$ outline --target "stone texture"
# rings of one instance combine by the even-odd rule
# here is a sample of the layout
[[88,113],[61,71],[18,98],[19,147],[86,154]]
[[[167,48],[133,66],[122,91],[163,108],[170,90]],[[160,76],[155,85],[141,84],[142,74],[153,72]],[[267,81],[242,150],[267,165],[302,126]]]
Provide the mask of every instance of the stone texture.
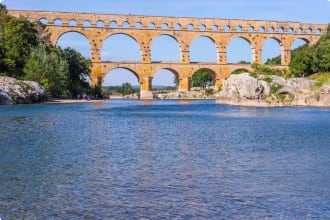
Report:
[[[230,76],[227,80],[224,80],[222,88],[216,97],[218,103],[246,106],[307,106],[330,107],[330,85],[324,85],[320,88],[314,88],[315,81],[302,78],[296,78],[285,80],[284,78],[276,76],[267,76],[261,75],[258,79],[251,77],[248,73]],[[274,90],[271,89],[275,84],[280,89]],[[265,81],[267,77],[268,84],[266,81]]]
[[48,100],[47,99],[47,93],[45,89],[36,82],[31,81],[27,81],[17,80],[15,78],[0,76],[0,104],[29,104],[44,101]]

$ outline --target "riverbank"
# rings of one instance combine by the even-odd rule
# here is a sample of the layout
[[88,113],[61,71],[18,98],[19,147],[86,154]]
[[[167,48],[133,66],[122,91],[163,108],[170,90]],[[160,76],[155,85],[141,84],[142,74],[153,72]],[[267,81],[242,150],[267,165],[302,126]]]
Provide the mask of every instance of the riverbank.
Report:
[[24,104],[41,103],[39,102],[47,101],[48,99],[47,91],[38,83],[33,81],[28,81],[18,80],[12,77],[0,76],[0,105]]

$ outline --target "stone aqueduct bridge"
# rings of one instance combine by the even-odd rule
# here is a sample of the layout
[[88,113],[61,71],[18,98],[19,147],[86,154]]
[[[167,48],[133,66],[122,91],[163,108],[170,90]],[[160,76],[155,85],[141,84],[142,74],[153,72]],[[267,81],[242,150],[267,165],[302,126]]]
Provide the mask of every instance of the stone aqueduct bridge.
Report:
[[[79,32],[87,38],[91,47],[92,71],[90,75],[93,86],[102,85],[105,75],[114,68],[124,68],[133,72],[137,77],[140,84],[141,98],[152,98],[151,85],[154,74],[161,69],[168,69],[177,77],[179,84],[179,91],[186,91],[190,89],[190,81],[193,74],[200,69],[207,69],[212,75],[215,81],[215,87],[220,87],[222,79],[226,78],[236,69],[250,70],[250,65],[227,64],[227,46],[233,38],[243,38],[250,44],[253,62],[262,63],[262,48],[264,41],[268,38],[276,39],[281,48],[281,64],[278,68],[286,68],[290,61],[292,43],[297,39],[302,39],[310,44],[314,44],[327,29],[327,25],[321,24],[307,24],[295,22],[285,22],[250,20],[216,19],[172,17],[146,16],[81,13],[10,10],[9,14],[18,17],[24,17],[32,21],[47,21],[47,31],[51,33],[51,42],[55,45],[60,37],[67,32]],[[100,52],[103,43],[108,36],[121,33],[134,38],[140,47],[142,58],[140,62],[101,62],[101,56]],[[151,45],[154,39],[161,35],[168,35],[177,41],[180,51],[180,62],[151,62]],[[213,41],[217,50],[217,63],[190,63],[190,45],[195,38],[204,35]]]

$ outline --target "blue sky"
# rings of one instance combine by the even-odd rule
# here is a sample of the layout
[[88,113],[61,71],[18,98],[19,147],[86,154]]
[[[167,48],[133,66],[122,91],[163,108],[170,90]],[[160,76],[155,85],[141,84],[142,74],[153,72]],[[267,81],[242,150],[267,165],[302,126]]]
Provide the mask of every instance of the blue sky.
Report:
[[[87,0],[54,0],[50,1],[38,0],[2,0],[2,3],[6,5],[8,9],[41,10],[58,11],[86,12],[99,13],[145,15],[194,17],[211,18],[251,19],[264,20],[293,21],[308,23],[320,23],[325,24],[330,23],[330,0],[218,0],[168,0],[164,1],[146,0],[99,0],[95,1]],[[117,36],[117,38],[107,40],[102,51],[102,59],[126,59],[133,60],[138,59],[136,54],[121,54],[117,51],[127,51],[135,46],[124,36]],[[164,38],[159,38],[153,47],[154,53],[154,60],[162,60],[162,54],[167,54],[165,59],[170,60],[176,60],[178,56],[177,52],[171,54],[171,51],[176,51],[177,47],[170,39]],[[214,57],[208,58],[208,54],[214,54],[214,49],[206,39],[198,39],[191,50],[197,51],[190,56],[197,61],[212,61]],[[84,39],[80,36],[72,34],[61,38],[58,44],[62,47],[71,46],[89,57],[89,50]],[[137,80],[131,73],[120,70],[110,72],[107,76],[104,84],[120,84],[127,81],[137,85]],[[228,59],[234,61],[241,59],[250,60],[250,51],[245,55],[241,53],[241,48],[247,47],[246,42],[238,41],[233,44]],[[172,84],[173,80],[173,75],[165,71],[162,71],[155,76],[153,84]],[[264,55],[264,59],[275,56],[279,53],[279,49],[275,42],[266,42],[269,52]],[[117,45],[124,45],[128,48],[121,48]],[[235,53],[238,49],[240,53]]]

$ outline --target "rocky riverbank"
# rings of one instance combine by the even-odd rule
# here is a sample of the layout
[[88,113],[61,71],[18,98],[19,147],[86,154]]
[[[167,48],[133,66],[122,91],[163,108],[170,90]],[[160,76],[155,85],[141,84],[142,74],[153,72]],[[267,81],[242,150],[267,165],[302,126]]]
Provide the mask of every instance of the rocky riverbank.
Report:
[[255,78],[246,73],[236,75],[232,75],[227,79],[223,81],[221,91],[216,96],[217,103],[234,105],[245,106],[260,106],[265,107],[288,106],[307,106],[330,107],[330,84],[318,85],[316,81],[303,78],[292,78],[287,80],[282,77],[276,76],[261,75]]
[[39,83],[31,81],[26,81],[18,80],[14,78],[2,76],[0,76],[0,105],[23,104],[27,104],[36,103],[49,100],[48,99],[47,93],[46,91]]

